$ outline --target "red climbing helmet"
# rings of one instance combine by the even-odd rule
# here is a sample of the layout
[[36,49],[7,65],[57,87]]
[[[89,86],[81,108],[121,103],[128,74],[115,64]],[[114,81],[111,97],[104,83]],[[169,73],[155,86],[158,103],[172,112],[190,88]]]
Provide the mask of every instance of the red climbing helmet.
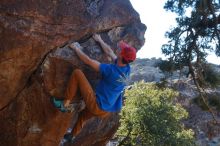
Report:
[[121,47],[121,53],[120,53],[123,59],[127,62],[131,62],[135,60],[136,58],[136,49],[135,48],[130,46],[126,43],[124,41],[120,41],[119,44],[120,49]]

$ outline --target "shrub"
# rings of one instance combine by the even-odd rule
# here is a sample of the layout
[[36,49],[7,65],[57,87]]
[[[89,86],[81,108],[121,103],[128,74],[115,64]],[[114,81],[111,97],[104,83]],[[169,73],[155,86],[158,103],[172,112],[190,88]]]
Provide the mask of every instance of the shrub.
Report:
[[207,103],[207,105],[205,104],[201,97],[199,96],[195,98],[191,101],[194,101],[192,102],[198,105],[202,110],[207,111],[209,110],[207,106],[208,105],[210,108],[214,108],[219,111],[220,111],[220,99],[218,95],[208,95],[210,96],[206,97]]
[[216,87],[216,86],[220,85],[220,72],[219,74],[216,70],[215,72],[214,68],[209,64],[205,65],[204,66],[204,73],[203,71],[205,81],[211,85],[212,87]]
[[156,85],[152,84],[148,84],[143,82],[138,82],[133,85],[133,87],[125,92],[126,99],[124,108],[122,109],[120,122],[121,124],[117,132],[118,137],[121,142],[120,145],[132,146],[136,145],[140,146],[144,145],[155,146],[190,146],[194,145],[194,139],[192,130],[185,130],[183,124],[181,124],[180,120],[187,117],[188,113],[178,104],[175,104],[171,101],[179,94],[170,89],[159,89]]
[[159,68],[161,71],[171,73],[177,70],[183,69],[181,68],[183,67],[178,64],[175,64],[175,63],[169,60],[162,60],[160,61],[156,64],[156,67],[160,67]]

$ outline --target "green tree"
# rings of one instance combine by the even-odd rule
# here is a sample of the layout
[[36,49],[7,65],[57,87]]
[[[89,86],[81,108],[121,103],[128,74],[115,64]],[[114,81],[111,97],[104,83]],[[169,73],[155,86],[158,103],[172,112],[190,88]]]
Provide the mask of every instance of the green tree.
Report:
[[[206,57],[210,51],[214,51],[217,56],[220,56],[220,1],[218,0],[167,0],[166,4],[165,4],[164,8],[169,11],[175,12],[179,16],[176,18],[177,26],[173,28],[168,32],[164,35],[169,38],[169,42],[163,45],[162,50],[163,54],[167,55],[169,60],[176,64],[178,64],[181,66],[189,66],[189,73],[196,79],[201,78],[202,81],[203,75],[201,74],[203,70],[203,65],[206,61]],[[186,15],[186,12],[191,13],[190,15]]]
[[207,103],[207,97],[204,92],[204,88],[208,85],[206,82],[208,78],[205,76],[204,71],[205,64],[207,63],[206,58],[209,52],[213,52],[214,51],[217,56],[220,56],[220,1],[218,0],[167,0],[167,1],[164,7],[167,10],[176,13],[178,17],[176,18],[177,26],[173,28],[164,35],[169,39],[169,43],[162,45],[162,53],[169,57],[168,60],[172,62],[181,66],[189,66],[189,73],[192,77],[197,88],[204,103],[207,107],[212,115],[213,119],[217,122],[214,113]]
[[219,85],[220,85],[220,73],[215,70],[213,66],[209,64],[204,64],[206,65],[203,65],[204,70],[203,71],[204,79],[207,83],[208,84],[213,87],[215,87]]
[[121,141],[120,145],[133,146],[140,145],[147,146],[145,145],[154,146],[190,146],[194,145],[193,130],[185,130],[183,125],[180,121],[184,118],[186,118],[188,114],[179,104],[173,103],[173,99],[179,94],[170,89],[160,89],[154,84],[150,84],[142,82],[138,82],[140,83],[135,83],[131,89],[125,92],[126,99],[124,108],[122,109],[120,122],[121,124],[117,132],[117,134]]

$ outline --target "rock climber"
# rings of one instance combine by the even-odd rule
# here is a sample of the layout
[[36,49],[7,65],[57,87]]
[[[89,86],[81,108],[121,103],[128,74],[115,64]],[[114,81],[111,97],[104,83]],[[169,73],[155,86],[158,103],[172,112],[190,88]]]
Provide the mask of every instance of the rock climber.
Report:
[[54,104],[63,112],[67,111],[68,107],[75,100],[77,90],[79,90],[84,101],[86,106],[79,114],[78,120],[75,125],[71,132],[65,134],[64,139],[69,142],[73,142],[75,137],[80,131],[86,121],[91,118],[95,116],[102,117],[100,118],[106,117],[109,113],[113,112],[117,112],[121,110],[122,106],[122,92],[126,84],[126,81],[129,76],[130,72],[130,67],[129,63],[133,62],[136,58],[136,49],[133,47],[122,41],[118,42],[117,46],[116,55],[113,51],[110,46],[103,41],[100,35],[94,33],[93,39],[100,44],[104,52],[113,60],[114,60],[114,64],[107,64],[101,63],[89,57],[82,51],[82,47],[77,43],[73,43],[68,46],[73,49],[81,61],[93,68],[95,71],[100,72],[102,77],[96,88],[94,92],[91,86],[83,72],[79,69],[76,69],[73,71],[68,84],[65,95],[66,96],[64,100],[54,100]]

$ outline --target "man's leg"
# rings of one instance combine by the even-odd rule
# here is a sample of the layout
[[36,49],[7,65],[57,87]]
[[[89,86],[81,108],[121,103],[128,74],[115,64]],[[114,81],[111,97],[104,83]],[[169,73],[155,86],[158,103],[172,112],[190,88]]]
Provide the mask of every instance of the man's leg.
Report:
[[87,120],[93,117],[97,116],[103,118],[110,114],[111,113],[101,110],[98,106],[96,100],[96,96],[93,94],[84,94],[86,95],[82,96],[84,101],[85,101],[86,105],[86,107],[79,115],[79,117],[77,122],[72,131],[72,135],[75,136],[79,133],[82,128]]
[[86,90],[85,91],[84,86],[88,88],[87,89],[89,89],[93,91],[90,84],[84,74],[80,69],[75,69],[72,74],[69,80],[65,94],[65,95],[64,105],[69,105],[70,102],[75,100],[77,97],[76,95],[78,90],[80,90],[81,94],[83,92],[92,92],[87,90]]
[[77,122],[72,131],[72,135],[74,136],[78,135],[81,130],[88,119],[90,119],[90,118],[98,116],[102,118],[106,117],[106,116],[110,114],[108,112],[104,112],[102,111],[98,112],[96,111],[95,115],[93,110],[93,113],[87,108],[83,110],[79,115],[78,121]]
[[95,115],[92,114],[88,109],[89,108],[85,108],[80,114],[79,112],[79,117],[76,124],[75,125],[72,131],[72,135],[75,136],[79,133],[83,126],[86,121],[91,118],[95,116]]
[[91,112],[93,115],[98,116],[102,116],[107,114],[109,112],[104,111],[99,108],[97,103],[96,100],[96,95],[87,79],[82,71],[78,69],[76,69],[73,73],[70,80],[66,93],[66,99],[70,101],[73,101],[75,98],[75,96],[78,88],[80,91],[81,97],[82,97],[86,105],[87,110],[85,111]]
[[83,84],[78,82],[82,81],[84,85],[85,84],[88,84],[89,87],[90,85],[87,80],[85,76],[81,79],[79,80],[78,78],[83,75],[79,75],[84,73],[79,69],[75,69],[72,73],[71,78],[70,76],[69,82],[66,89],[65,96],[64,100],[60,100],[55,98],[56,97],[52,97],[51,100],[54,106],[60,110],[62,112],[66,112],[68,111],[67,107],[68,107],[71,101],[77,98],[77,91],[79,87],[80,84]]
[[66,96],[65,105],[69,104],[72,101],[74,101],[77,90],[79,89],[82,97],[86,105],[86,109],[83,110],[80,114],[77,122],[72,131],[73,135],[76,136],[80,131],[86,121],[91,118],[95,116],[98,116],[103,117],[109,114],[107,113],[109,112],[102,111],[98,106],[96,101],[96,97],[95,93],[92,88],[90,84],[82,71],[78,69],[77,69],[72,73],[66,92]]

